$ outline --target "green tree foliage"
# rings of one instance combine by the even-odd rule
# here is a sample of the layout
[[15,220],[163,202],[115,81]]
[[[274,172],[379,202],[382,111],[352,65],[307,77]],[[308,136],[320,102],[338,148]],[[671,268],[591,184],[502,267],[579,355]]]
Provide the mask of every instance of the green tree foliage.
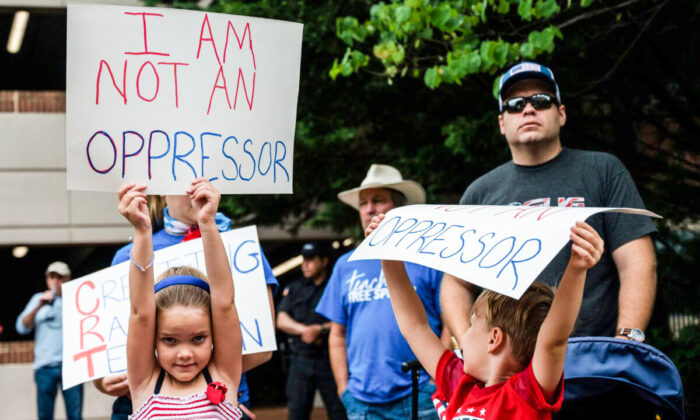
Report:
[[[277,196],[229,196],[223,201],[227,211],[241,223],[282,224],[293,230],[303,224],[329,226],[336,230],[357,229],[357,213],[337,201],[337,192],[357,186],[373,161],[396,165],[406,177],[425,184],[430,202],[456,203],[464,189],[475,178],[510,158],[497,126],[497,109],[492,88],[499,72],[520,59],[533,57],[554,69],[570,116],[561,136],[566,146],[611,152],[620,157],[632,173],[648,206],[671,220],[697,219],[700,178],[697,141],[699,136],[697,63],[698,59],[698,2],[690,0],[619,0],[602,2],[578,1],[443,1],[409,0],[399,3],[374,3],[363,0],[334,1],[270,0],[246,1],[214,0],[209,11],[296,21],[305,24],[295,146],[294,194]],[[193,7],[193,3],[176,3],[180,6]],[[351,75],[332,80],[330,76]]]
[[[371,56],[381,68],[374,71],[391,80],[402,76],[421,77],[429,88],[434,89],[443,83],[460,85],[465,78],[478,73],[495,74],[508,63],[523,59],[532,59],[554,50],[556,42],[561,42],[563,35],[556,23],[570,16],[579,15],[592,1],[568,2],[562,7],[554,0],[395,0],[389,3],[379,2],[371,6],[368,20],[362,23],[352,15],[336,19],[336,34],[348,47],[342,58],[335,60],[329,74],[334,79],[339,75],[348,76],[371,66]],[[372,45],[371,54],[362,50],[368,44]]]

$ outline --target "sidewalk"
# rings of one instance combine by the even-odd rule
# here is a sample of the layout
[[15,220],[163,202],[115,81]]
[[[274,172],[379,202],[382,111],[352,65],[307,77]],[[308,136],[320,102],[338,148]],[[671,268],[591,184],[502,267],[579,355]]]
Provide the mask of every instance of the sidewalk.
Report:
[[[284,407],[276,407],[274,408],[265,408],[257,409],[253,410],[253,411],[257,418],[256,420],[280,420],[287,419],[287,409]],[[327,417],[325,408],[315,408],[312,412],[310,419],[313,420],[325,420],[329,417]]]

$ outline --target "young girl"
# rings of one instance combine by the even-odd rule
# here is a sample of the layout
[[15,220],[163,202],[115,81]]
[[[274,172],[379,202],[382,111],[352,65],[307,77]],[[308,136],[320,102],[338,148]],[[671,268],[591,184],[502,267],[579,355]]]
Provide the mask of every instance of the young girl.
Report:
[[153,281],[153,257],[151,221],[147,205],[144,185],[127,184],[119,190],[119,211],[134,227],[134,234],[129,279],[131,310],[127,341],[127,373],[134,411],[130,419],[137,420],[168,417],[182,419],[208,418],[215,419],[240,419],[242,414],[237,405],[237,391],[241,374],[242,343],[238,317],[234,302],[234,289],[229,263],[216,226],[215,217],[220,197],[217,191],[204,179],[196,179],[187,191],[200,228],[208,277],[196,269],[185,267],[172,268],[161,274],[154,288]]

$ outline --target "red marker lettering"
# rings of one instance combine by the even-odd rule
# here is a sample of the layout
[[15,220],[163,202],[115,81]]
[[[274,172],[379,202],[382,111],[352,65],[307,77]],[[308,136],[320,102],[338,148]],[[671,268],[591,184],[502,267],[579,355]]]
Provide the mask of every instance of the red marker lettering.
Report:
[[87,360],[88,375],[91,379],[94,375],[94,368],[92,358],[92,354],[107,350],[106,349],[106,345],[104,344],[99,346],[98,346],[88,350],[78,353],[73,356],[73,361],[77,361],[80,359],[85,357]]
[[233,109],[236,109],[237,100],[238,96],[239,88],[241,84],[241,79],[243,82],[243,87],[245,95],[246,101],[248,104],[250,110],[252,110],[254,98],[255,88],[255,78],[256,74],[254,71],[253,75],[251,95],[249,99],[248,95],[248,91],[246,87],[245,80],[243,76],[242,70],[243,69],[239,68],[238,75],[236,90]]
[[126,15],[138,16],[142,16],[143,33],[144,51],[136,52],[125,52],[125,54],[130,55],[149,55],[168,56],[171,54],[149,51],[148,47],[147,26],[146,16],[164,17],[162,16],[164,15],[156,13],[136,12],[125,12]]
[[104,60],[100,60],[96,84],[96,105],[100,104],[99,103],[100,95],[100,87],[101,73],[104,64],[106,66],[111,78],[113,85],[119,94],[123,99],[124,104],[127,105],[126,84],[127,60],[124,61],[123,76],[122,85],[122,89],[120,90],[113,74],[111,68],[108,63]]
[[157,64],[162,65],[172,65],[173,67],[174,80],[175,102],[176,108],[180,107],[179,106],[178,80],[177,67],[178,65],[182,65],[185,66],[189,65],[188,63],[172,62],[160,62]]
[[246,35],[247,33],[249,44],[249,48],[252,56],[253,66],[256,71],[256,65],[254,52],[252,42],[252,37],[249,23],[246,23],[243,33],[242,39],[239,37],[231,21],[228,21],[225,45],[223,58],[223,62],[226,63],[226,58],[227,48],[229,41],[229,35],[232,30],[238,44],[239,50],[243,48],[243,44],[245,41]]
[[[100,342],[104,343],[105,341],[103,337],[99,333],[92,331],[99,323],[99,317],[96,315],[90,315],[80,321],[80,346],[81,350],[84,349],[84,337],[89,334],[93,335],[99,338]],[[94,319],[94,323],[86,332],[84,328],[85,322],[89,319]]]
[[[214,94],[216,89],[224,89],[225,95],[226,93],[226,98],[229,109],[231,109],[230,99],[229,98],[225,76],[223,70],[223,66],[220,66],[215,83],[210,96],[209,106],[207,112],[209,115]],[[223,85],[218,85],[220,76],[223,80]]]
[[99,305],[99,299],[96,299],[94,307],[88,311],[84,311],[81,309],[79,297],[82,289],[84,286],[88,286],[90,288],[94,290],[95,286],[93,282],[89,281],[86,281],[79,285],[76,294],[76,298],[75,302],[78,312],[83,315],[90,315],[98,309]]
[[[203,40],[211,42],[218,63],[221,65],[222,63],[219,57],[208,18],[208,14],[205,14],[204,19],[201,26],[199,42],[197,54],[196,58],[199,59]],[[204,38],[205,23],[209,34],[209,38]]]
[[[137,94],[143,101],[151,102],[157,97],[159,89],[159,76],[155,67],[150,61],[146,61],[141,67],[137,75],[136,84]],[[141,94],[140,81],[141,76],[142,72],[147,65],[150,65],[151,68],[155,77],[156,84],[155,89],[155,93],[154,91],[153,96],[149,99],[145,97]]]

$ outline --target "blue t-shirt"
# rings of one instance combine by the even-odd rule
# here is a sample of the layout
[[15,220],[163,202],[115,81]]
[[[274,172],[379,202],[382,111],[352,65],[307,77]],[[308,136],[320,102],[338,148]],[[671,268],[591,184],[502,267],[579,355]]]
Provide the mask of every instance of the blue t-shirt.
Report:
[[34,328],[26,328],[22,322],[24,317],[38,306],[42,293],[36,293],[32,297],[16,321],[16,328],[17,332],[24,335],[30,333],[35,329],[34,344],[34,359],[33,368],[36,369],[46,366],[57,365],[62,362],[62,297],[56,296],[52,304],[45,305],[38,310],[34,319]]
[[[315,310],[332,321],[346,327],[346,341],[349,376],[348,389],[356,399],[369,403],[385,403],[408,396],[411,392],[410,372],[401,372],[401,363],[412,360],[416,358],[400,331],[392,309],[380,260],[368,260],[348,262],[350,252],[340,257],[335,266],[324,293]],[[432,330],[439,336],[441,322],[440,315],[439,294],[442,272],[412,263],[405,263],[407,273],[423,304]],[[421,371],[420,384],[424,383],[430,378],[425,371]]]
[[[153,234],[152,239],[154,251],[168,247],[182,242],[184,235],[173,235],[169,233],[164,229]],[[271,289],[274,295],[279,285],[265,256],[261,248],[261,259],[266,283]],[[129,260],[129,256],[133,243],[129,243],[117,251],[114,256],[112,262],[112,266]],[[242,374],[239,386],[238,395],[238,401],[242,403],[247,403],[250,398],[245,374]]]

